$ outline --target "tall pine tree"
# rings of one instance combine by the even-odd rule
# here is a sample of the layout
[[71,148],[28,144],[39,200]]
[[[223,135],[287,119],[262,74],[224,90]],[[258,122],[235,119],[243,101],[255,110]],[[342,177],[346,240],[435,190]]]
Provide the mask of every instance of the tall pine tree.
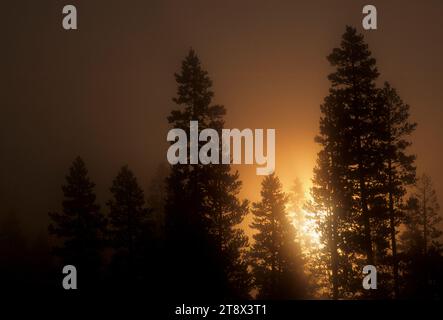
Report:
[[361,227],[360,231],[363,237],[357,241],[366,257],[366,264],[375,264],[375,259],[373,243],[373,232],[371,222],[372,215],[370,202],[376,195],[374,178],[380,170],[381,161],[377,161],[380,151],[377,144],[377,136],[374,126],[374,116],[377,112],[375,103],[376,91],[375,82],[379,74],[376,67],[376,62],[364,41],[363,36],[357,33],[356,29],[347,26],[340,48],[335,48],[328,59],[332,66],[336,68],[335,72],[329,75],[332,87],[329,94],[334,97],[334,103],[341,113],[339,117],[340,125],[339,129],[343,131],[341,145],[343,157],[346,167],[344,173],[347,179],[352,185],[354,196],[352,206],[352,211],[348,213],[351,219],[358,222]]
[[[167,181],[166,222],[167,242],[169,259],[168,263],[169,267],[175,267],[170,271],[172,284],[177,295],[184,296],[224,298],[237,297],[243,298],[249,296],[250,280],[244,256],[248,243],[246,235],[238,226],[246,214],[248,205],[246,201],[240,202],[237,197],[241,186],[238,173],[232,173],[229,165],[176,164],[172,167]],[[212,104],[213,95],[212,82],[195,52],[192,49],[182,63],[181,72],[175,75],[178,87],[177,95],[173,100],[179,108],[172,111],[168,119],[173,128],[179,128],[189,132],[190,121],[198,121],[199,131],[209,128],[215,129],[220,133],[224,124],[223,116],[227,113],[223,106]],[[188,145],[188,164],[190,154]],[[204,143],[199,142],[199,147]]]
[[251,249],[250,254],[255,285],[258,290],[258,299],[295,299],[303,297],[305,287],[303,284],[303,265],[300,246],[295,240],[295,231],[294,227],[289,220],[286,210],[288,199],[282,190],[282,186],[277,176],[273,174],[264,178],[261,191],[261,201],[253,204],[252,212],[254,216],[251,226],[257,233],[253,235],[255,241]]
[[385,149],[383,154],[384,162],[385,189],[389,220],[389,227],[392,257],[392,264],[394,295],[395,299],[399,297],[399,266],[397,248],[397,238],[398,228],[404,213],[405,202],[404,198],[406,194],[407,188],[415,182],[415,175],[416,169],[414,165],[415,156],[408,153],[408,148],[411,144],[409,137],[415,129],[416,124],[409,121],[409,106],[402,101],[395,89],[391,87],[389,83],[385,83],[383,88],[379,92],[383,111],[379,113],[382,126],[381,129],[385,131],[385,135],[383,143]]
[[[120,285],[134,286],[141,283],[144,278],[144,274],[150,273],[145,269],[144,261],[145,255],[152,257],[152,252],[149,252],[153,245],[153,222],[150,218],[150,211],[146,206],[143,190],[140,187],[134,174],[127,166],[123,166],[114,180],[111,189],[112,199],[107,204],[110,210],[109,215],[109,222],[108,233],[110,245],[115,251],[112,267],[116,277],[119,281]],[[156,260],[150,263],[158,263]]]
[[60,240],[61,245],[54,248],[54,253],[61,258],[64,265],[74,265],[81,276],[78,281],[79,288],[90,288],[94,287],[99,279],[99,271],[101,264],[101,251],[103,247],[103,238],[106,221],[103,215],[100,211],[100,207],[96,203],[96,197],[94,190],[95,184],[90,180],[86,166],[82,159],[78,156],[73,163],[66,178],[66,185],[62,186],[64,197],[62,205],[64,210],[60,213],[48,213],[52,221],[49,226],[49,232]]
[[[411,131],[404,105],[394,99],[394,92],[390,89],[381,92],[376,86],[376,81],[379,75],[375,61],[362,35],[357,33],[357,29],[347,26],[340,47],[333,50],[328,59],[335,71],[328,76],[331,83],[329,93],[321,107],[320,133],[316,140],[321,146],[314,174],[312,193],[320,232],[325,250],[325,256],[331,263],[331,294],[334,299],[343,297],[360,296],[366,294],[361,287],[361,273],[364,265],[379,265],[379,282],[384,283],[388,281],[389,276],[384,267],[387,263],[388,250],[395,242],[395,227],[398,221],[392,216],[393,225],[390,229],[389,211],[387,203],[388,191],[397,201],[408,178],[402,176],[412,165],[404,152],[407,146],[404,139],[409,133],[404,127]],[[377,296],[389,294],[387,291],[377,290]],[[392,179],[390,184],[385,181],[390,174]],[[395,168],[402,172],[397,174]]]

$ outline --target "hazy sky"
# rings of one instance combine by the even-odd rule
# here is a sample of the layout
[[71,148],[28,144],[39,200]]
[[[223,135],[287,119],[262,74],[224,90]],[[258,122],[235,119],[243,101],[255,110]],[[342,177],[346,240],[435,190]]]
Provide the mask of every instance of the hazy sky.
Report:
[[[331,70],[325,57],[338,45],[346,24],[357,26],[361,31],[362,7],[370,2],[353,0],[345,1],[241,1],[145,1],[27,1],[18,0],[2,4],[3,17],[0,23],[3,45],[0,51],[1,71],[0,199],[2,210],[18,212],[29,227],[46,228],[47,212],[59,209],[62,194],[60,187],[72,161],[78,154],[83,157],[97,186],[100,203],[104,203],[112,180],[121,165],[128,164],[134,171],[145,188],[160,162],[165,161],[167,124],[166,117],[174,106],[171,99],[175,94],[174,72],[179,70],[181,61],[191,46],[196,50],[214,82],[215,102],[227,106],[227,128],[276,128],[277,172],[287,188],[297,175],[305,183],[309,183],[318,149],[313,140],[318,131],[319,107],[328,91],[327,75]],[[377,7],[379,30],[363,32],[377,61],[382,81],[389,80],[412,109],[412,118],[419,126],[413,137],[414,151],[418,156],[418,170],[431,174],[443,205],[443,129],[442,125],[443,77],[443,4],[442,0],[412,1],[390,1],[370,1]],[[255,166],[241,170],[244,185],[243,196],[257,200],[260,178],[255,176]],[[62,7],[67,4],[76,4],[79,18],[77,31],[62,30]]]

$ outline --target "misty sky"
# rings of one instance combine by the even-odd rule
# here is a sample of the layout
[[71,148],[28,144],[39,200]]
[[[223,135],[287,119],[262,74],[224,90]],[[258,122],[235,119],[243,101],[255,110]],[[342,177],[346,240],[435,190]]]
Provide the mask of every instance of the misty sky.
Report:
[[[127,164],[135,171],[141,184],[146,188],[152,175],[166,158],[167,115],[174,107],[175,83],[173,73],[179,71],[181,61],[191,46],[196,50],[214,82],[215,102],[227,106],[227,128],[276,128],[276,168],[286,188],[297,175],[305,184],[309,182],[318,149],[313,140],[318,131],[319,107],[328,92],[327,74],[332,71],[325,57],[338,45],[346,24],[357,26],[361,30],[362,8],[368,1],[251,1],[167,1],[163,0],[149,1],[28,1],[18,0],[2,5],[3,16],[0,24],[3,44],[0,52],[1,70],[0,201],[3,212],[15,211],[30,229],[45,229],[48,221],[47,212],[59,209],[62,195],[60,187],[72,161],[78,154],[84,158],[97,188],[101,205],[105,203],[110,185],[120,166]],[[418,173],[427,172],[433,178],[439,197],[443,202],[443,128],[442,124],[443,78],[443,2],[439,0],[413,1],[391,1],[370,1],[378,8],[379,30],[363,32],[377,61],[382,81],[388,80],[411,107],[412,120],[418,122],[418,128],[413,137],[414,151],[418,156]],[[257,200],[260,178],[255,176],[255,166],[240,169],[244,186],[242,196]],[[75,4],[78,10],[78,31],[62,30],[62,7],[67,4]]]

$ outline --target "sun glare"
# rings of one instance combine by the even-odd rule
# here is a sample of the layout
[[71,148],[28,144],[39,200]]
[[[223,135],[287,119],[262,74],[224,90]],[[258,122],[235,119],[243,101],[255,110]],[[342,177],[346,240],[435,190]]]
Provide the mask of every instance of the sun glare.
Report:
[[314,220],[308,218],[312,214],[303,209],[299,213],[292,211],[289,212],[289,214],[292,218],[292,223],[296,230],[298,234],[298,238],[301,240],[301,244],[304,249],[315,248],[321,246],[320,239],[320,234],[316,230],[316,225]]
[[[316,224],[315,220],[310,218],[314,214],[308,211],[302,206],[296,209],[291,205],[293,204],[288,204],[287,209],[288,209],[288,213],[292,220],[292,223],[298,235],[297,237],[299,240],[303,251],[309,251],[313,249],[321,247],[320,235],[316,229]],[[304,194],[304,201],[311,199],[311,197],[309,193],[305,191]]]

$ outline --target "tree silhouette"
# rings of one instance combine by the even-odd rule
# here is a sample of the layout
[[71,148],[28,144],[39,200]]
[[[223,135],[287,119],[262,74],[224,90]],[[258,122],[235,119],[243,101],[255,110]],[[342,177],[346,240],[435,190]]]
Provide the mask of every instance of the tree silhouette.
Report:
[[373,180],[380,168],[380,161],[374,161],[379,154],[376,142],[377,136],[374,132],[374,115],[377,111],[373,100],[376,95],[375,81],[379,74],[375,65],[376,62],[363,39],[363,36],[358,34],[354,28],[347,27],[340,48],[334,49],[328,59],[332,66],[336,67],[336,71],[328,76],[332,86],[330,94],[336,105],[343,113],[340,119],[343,123],[340,129],[344,131],[343,139],[341,147],[345,147],[344,152],[347,178],[352,184],[356,196],[353,205],[352,218],[361,221],[363,237],[361,239],[362,250],[366,256],[366,263],[374,266],[375,262],[372,235],[370,206],[369,202],[375,195]]
[[150,218],[150,212],[146,205],[143,191],[140,187],[134,174],[127,166],[123,166],[114,180],[110,189],[113,198],[106,203],[110,208],[109,216],[108,232],[110,244],[115,251],[113,263],[114,272],[118,274],[119,284],[129,286],[141,285],[139,280],[143,280],[143,274],[148,270],[142,270],[144,255],[149,253],[149,247],[153,240],[149,241],[147,237],[152,236],[153,228],[153,222]]
[[439,230],[439,223],[443,220],[439,212],[440,208],[438,202],[436,194],[431,178],[427,175],[423,174],[417,183],[416,187],[416,191],[411,200],[414,205],[410,206],[409,214],[407,218],[407,223],[408,227],[413,228],[417,227],[421,229],[421,250],[425,256],[431,250],[441,250],[441,244],[438,240],[443,233]]
[[96,204],[96,196],[93,189],[95,185],[90,179],[85,164],[79,156],[73,163],[66,178],[66,185],[62,186],[64,196],[62,213],[51,212],[49,215],[52,221],[49,226],[49,232],[61,241],[61,246],[54,247],[54,253],[61,258],[64,265],[74,265],[77,269],[79,275],[81,274],[78,279],[79,287],[88,288],[94,287],[99,279],[99,270],[101,263],[101,251],[103,247],[103,235],[106,222],[104,216],[101,214],[99,205]]
[[377,174],[381,161],[373,161],[380,153],[375,140],[377,136],[374,132],[374,113],[376,92],[375,81],[379,75],[370,51],[362,36],[353,28],[348,26],[342,38],[341,46],[335,49],[328,57],[329,63],[337,69],[328,76],[331,86],[329,93],[321,107],[320,134],[315,140],[323,147],[318,156],[317,166],[314,171],[314,183],[312,191],[316,211],[325,214],[323,221],[319,221],[324,243],[329,252],[332,274],[332,297],[335,299],[350,292],[355,292],[356,277],[354,267],[362,263],[355,260],[352,266],[347,263],[350,259],[362,254],[366,255],[365,264],[374,264],[373,233],[371,222],[370,202],[375,198],[374,178]]
[[161,163],[158,167],[154,175],[149,182],[147,188],[146,198],[152,211],[153,221],[154,219],[155,233],[156,237],[159,239],[164,237],[165,219],[166,186],[166,178],[169,174],[169,166],[165,163]]
[[[176,294],[209,298],[247,297],[249,293],[250,279],[247,270],[247,264],[243,258],[248,243],[246,235],[238,226],[247,212],[247,202],[240,202],[237,198],[241,185],[238,173],[231,173],[230,165],[203,165],[199,164],[185,165],[178,164],[173,166],[167,180],[166,225],[168,253],[170,259],[168,266],[181,266],[168,272],[174,275],[171,279]],[[189,121],[198,120],[199,130],[211,128],[221,132],[224,124],[223,116],[227,113],[223,106],[212,104],[213,93],[212,82],[195,52],[191,49],[182,64],[181,72],[175,75],[178,87],[177,97],[172,100],[179,106],[178,110],[173,110],[168,118],[169,123],[175,128],[179,128],[189,132]]]
[[[411,144],[408,138],[415,128],[415,124],[409,122],[409,108],[387,82],[382,90],[376,87],[376,81],[379,75],[375,61],[362,35],[357,33],[356,29],[347,26],[339,48],[335,48],[328,58],[330,63],[336,70],[328,76],[331,83],[329,94],[321,106],[320,133],[315,139],[321,146],[314,172],[311,209],[316,213],[316,218],[324,247],[324,258],[330,261],[331,281],[331,296],[335,299],[342,297],[360,297],[369,295],[374,298],[391,295],[391,282],[393,282],[394,294],[398,298],[399,290],[399,277],[396,236],[407,187],[413,183],[415,178],[414,156],[407,154],[407,149]],[[375,292],[362,291],[360,275],[364,265],[376,265],[378,269],[380,289]]]
[[325,117],[321,120],[324,124],[325,130],[327,130],[328,137],[317,138],[317,140],[324,145],[324,149],[318,153],[317,164],[314,170],[313,186],[311,192],[313,202],[308,204],[309,211],[314,213],[312,218],[317,222],[317,232],[319,232],[321,241],[324,246],[325,250],[318,252],[317,260],[329,262],[329,267],[327,271],[318,264],[314,264],[311,270],[321,282],[325,282],[325,278],[331,281],[331,295],[333,299],[337,299],[345,294],[348,275],[344,270],[352,270],[347,258],[343,258],[345,251],[343,233],[341,230],[345,229],[344,218],[344,208],[347,208],[346,189],[339,173],[345,171],[341,165],[337,137],[340,131],[328,128],[333,125],[329,108],[325,108]]
[[252,212],[255,218],[250,226],[258,232],[253,236],[255,241],[251,249],[250,254],[255,285],[258,290],[258,299],[294,299],[302,297],[304,287],[302,281],[302,275],[303,265],[301,257],[301,251],[298,245],[295,241],[295,230],[288,218],[286,210],[286,206],[288,201],[287,197],[282,190],[282,186],[278,178],[273,174],[264,178],[261,191],[261,201],[253,204]]
[[415,156],[406,154],[407,149],[411,144],[407,137],[415,130],[416,124],[409,122],[409,106],[402,101],[395,89],[391,87],[389,83],[385,83],[384,87],[380,91],[379,95],[383,107],[380,113],[381,122],[385,131],[384,145],[385,149],[383,154],[385,163],[384,176],[385,174],[385,185],[387,197],[387,205],[389,212],[389,227],[391,240],[392,258],[392,263],[394,283],[394,297],[399,298],[399,271],[397,251],[397,243],[396,239],[397,231],[403,213],[404,205],[404,197],[406,193],[406,188],[415,182],[415,165],[414,167]]
[[403,260],[405,264],[405,277],[404,281],[405,285],[406,296],[422,298],[429,298],[438,293],[440,297],[442,296],[441,267],[443,267],[442,259],[441,255],[442,249],[441,237],[442,233],[440,224],[442,220],[439,210],[439,205],[437,200],[436,193],[431,180],[429,176],[423,174],[417,183],[414,194],[409,198],[407,206],[405,221],[406,229],[401,236],[403,251]]

